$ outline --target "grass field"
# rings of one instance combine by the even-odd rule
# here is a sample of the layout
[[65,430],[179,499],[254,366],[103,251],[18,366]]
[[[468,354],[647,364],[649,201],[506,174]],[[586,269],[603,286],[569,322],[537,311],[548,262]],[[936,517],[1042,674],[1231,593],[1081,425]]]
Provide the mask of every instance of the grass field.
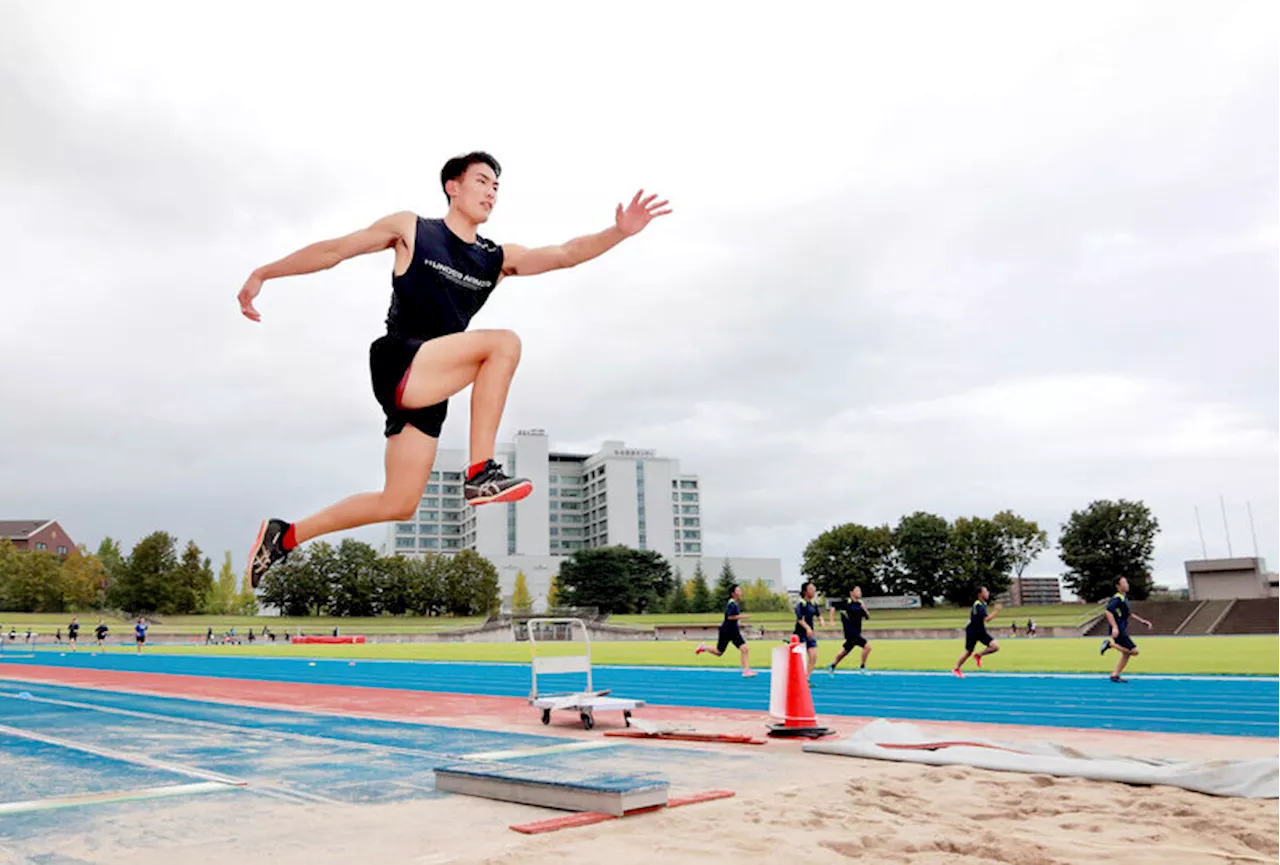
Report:
[[[390,616],[341,618],[336,617],[216,616],[158,616],[149,632],[154,635],[173,634],[203,635],[210,626],[219,635],[234,625],[239,632],[251,626],[259,633],[264,624],[277,634],[294,633],[300,627],[304,632],[312,634],[330,633],[336,625],[344,633],[379,634],[402,633],[429,633],[480,625],[485,617],[421,617],[417,616],[397,617]],[[28,626],[42,635],[53,635],[60,627],[64,632],[73,615],[79,616],[82,634],[90,633],[100,617],[98,613],[61,614],[0,612],[0,626],[6,634],[11,626],[23,634]],[[116,616],[105,616],[106,623],[115,634],[132,630],[135,619],[126,620]]]
[[[1130,663],[1129,672],[1142,673],[1277,675],[1280,671],[1280,636],[1146,637],[1135,633],[1142,653]],[[267,644],[230,646],[148,647],[146,653],[156,653],[411,660],[529,662],[529,646],[524,643],[418,643],[414,644],[314,645]],[[1117,661],[1114,654],[1099,656],[1100,640],[1092,638],[1000,639],[1002,651],[990,658],[985,668],[995,672],[1109,672]],[[697,642],[673,641],[593,642],[592,655],[594,664],[707,666],[736,667],[740,660],[732,647],[724,658],[692,654]],[[875,642],[869,666],[882,670],[950,670],[963,648],[959,640],[883,640]],[[752,667],[768,668],[770,650],[781,642],[750,641]],[[820,641],[819,663],[828,663],[839,649],[838,641]],[[545,644],[549,654],[581,651],[580,644]],[[842,668],[857,668],[856,654],[842,663]],[[134,652],[132,647],[112,647],[110,651]]]
[[[172,635],[203,635],[210,626],[219,635],[233,626],[242,631],[251,626],[259,633],[264,624],[277,633],[302,631],[313,634],[328,633],[337,625],[346,634],[430,633],[480,625],[484,617],[452,617],[386,616],[365,618],[244,616],[155,616],[150,633],[155,636]],[[968,608],[943,607],[931,609],[901,610],[873,610],[863,629],[870,631],[903,628],[962,628],[967,620]],[[1095,605],[1063,604],[1059,605],[1006,608],[991,624],[991,628],[1006,629],[1012,620],[1024,628],[1027,618],[1034,618],[1040,627],[1081,626],[1101,610]],[[658,625],[717,625],[722,619],[722,613],[694,614],[616,615],[608,619],[609,624],[648,629]],[[42,635],[53,635],[59,628],[64,631],[73,614],[24,613],[0,612],[0,629],[7,633],[11,626],[23,634],[28,626]],[[773,629],[790,628],[794,620],[791,611],[757,613],[747,622]],[[134,621],[106,615],[106,623],[116,633],[131,629]],[[83,631],[90,632],[100,616],[97,612],[78,614]]]
[[[968,620],[969,608],[941,607],[929,609],[910,609],[870,610],[870,618],[863,624],[864,630],[882,630],[904,628],[962,628]],[[1039,627],[1068,626],[1080,626],[1102,612],[1100,605],[1060,604],[1045,606],[1029,606],[1005,608],[989,627],[994,628],[1007,628],[1012,621],[1024,628],[1028,618],[1034,619]],[[658,625],[717,625],[722,619],[722,613],[692,614],[614,615],[607,620],[611,624],[650,627]],[[754,613],[748,621],[752,625],[763,625],[767,627],[789,627],[794,620],[791,611]],[[824,618],[828,615],[823,607]]]

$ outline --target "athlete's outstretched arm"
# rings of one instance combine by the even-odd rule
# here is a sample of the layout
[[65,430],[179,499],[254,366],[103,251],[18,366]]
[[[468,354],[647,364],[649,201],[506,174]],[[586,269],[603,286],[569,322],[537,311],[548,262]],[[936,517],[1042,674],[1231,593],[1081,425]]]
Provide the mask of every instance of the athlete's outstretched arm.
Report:
[[260,321],[260,315],[251,302],[261,291],[263,283],[269,279],[306,274],[332,268],[343,261],[356,256],[392,248],[407,238],[416,218],[412,213],[402,212],[380,219],[368,227],[337,238],[328,239],[307,246],[279,260],[262,266],[254,270],[238,294],[238,299],[243,314],[254,321]]
[[650,195],[642,199],[643,189],[636,193],[628,207],[618,204],[615,216],[615,225],[598,233],[579,237],[562,244],[531,249],[515,244],[504,244],[503,275],[534,275],[558,269],[570,268],[600,256],[626,238],[640,232],[653,218],[671,213],[667,200],[654,202],[656,195]]

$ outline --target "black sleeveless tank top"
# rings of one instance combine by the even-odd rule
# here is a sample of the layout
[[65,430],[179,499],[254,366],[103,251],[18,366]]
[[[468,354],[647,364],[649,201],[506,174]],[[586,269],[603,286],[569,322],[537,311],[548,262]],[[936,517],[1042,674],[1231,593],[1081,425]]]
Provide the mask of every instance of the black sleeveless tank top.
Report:
[[452,232],[441,219],[425,219],[418,216],[412,258],[406,272],[392,278],[393,293],[386,321],[388,335],[425,340],[463,331],[491,294],[500,276],[504,258],[501,247],[478,235],[475,243],[467,243]]

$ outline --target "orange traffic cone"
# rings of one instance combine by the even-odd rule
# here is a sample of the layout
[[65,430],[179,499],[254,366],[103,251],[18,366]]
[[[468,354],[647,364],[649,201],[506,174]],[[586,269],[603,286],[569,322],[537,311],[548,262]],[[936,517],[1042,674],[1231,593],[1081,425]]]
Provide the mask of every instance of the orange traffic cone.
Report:
[[[784,724],[768,724],[769,735],[776,737],[799,737],[818,738],[831,733],[829,729],[818,725],[806,671],[805,647],[799,643],[799,638],[793,634],[789,646],[784,650],[787,656],[785,687],[782,696]],[[774,664],[773,676],[778,676],[778,664]],[[776,710],[771,705],[771,710],[776,716]]]

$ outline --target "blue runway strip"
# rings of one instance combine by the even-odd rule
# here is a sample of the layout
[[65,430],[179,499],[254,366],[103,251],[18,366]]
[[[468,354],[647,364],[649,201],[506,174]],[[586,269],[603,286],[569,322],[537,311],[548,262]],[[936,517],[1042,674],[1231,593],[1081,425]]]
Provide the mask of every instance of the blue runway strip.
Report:
[[[813,694],[817,714],[1159,732],[1268,737],[1280,736],[1280,679],[1259,677],[1131,676],[1129,684],[1112,684],[1106,676],[1004,674],[971,671],[963,681],[945,673],[841,673],[833,677],[818,671],[813,675]],[[530,670],[526,664],[393,661],[331,659],[279,658],[109,653],[98,655],[41,651],[33,659],[2,659],[0,677],[9,668],[17,675],[27,665],[414,690],[428,692],[527,697],[530,689]],[[769,673],[748,680],[726,668],[594,667],[594,687],[612,689],[613,695],[659,705],[768,711]],[[542,692],[584,688],[584,675],[540,676]]]

